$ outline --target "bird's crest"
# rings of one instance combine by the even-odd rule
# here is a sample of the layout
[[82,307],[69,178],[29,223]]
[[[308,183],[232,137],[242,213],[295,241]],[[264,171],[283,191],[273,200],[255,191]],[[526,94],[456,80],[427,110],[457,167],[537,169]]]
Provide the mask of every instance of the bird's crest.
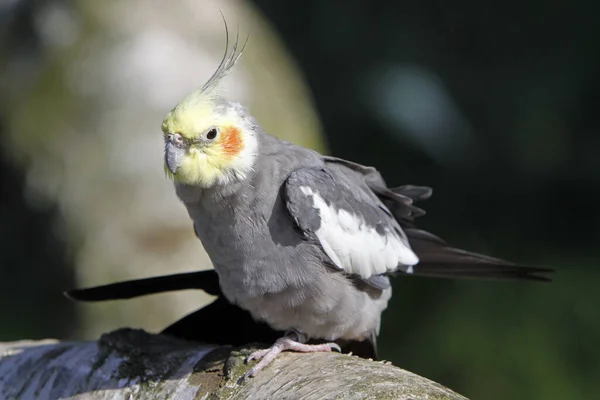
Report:
[[235,40],[230,50],[229,45],[229,31],[227,23],[223,15],[223,20],[225,28],[226,40],[225,52],[220,63],[215,71],[202,87],[184,98],[174,109],[180,109],[200,105],[200,103],[214,101],[218,96],[220,83],[231,71],[241,57],[246,47],[249,37],[247,37],[243,45],[239,49],[239,28]]

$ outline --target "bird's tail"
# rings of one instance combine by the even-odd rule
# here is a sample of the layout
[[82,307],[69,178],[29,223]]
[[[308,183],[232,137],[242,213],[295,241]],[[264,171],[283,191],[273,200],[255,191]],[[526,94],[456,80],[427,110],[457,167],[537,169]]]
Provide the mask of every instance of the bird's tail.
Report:
[[440,238],[428,232],[414,228],[404,229],[412,248],[419,258],[419,263],[413,267],[413,275],[452,278],[472,278],[505,279],[542,281],[551,281],[551,279],[543,274],[554,272],[552,269],[518,265],[504,260],[452,247]]
[[552,269],[518,265],[508,261],[452,247],[442,239],[426,231],[417,228],[414,224],[414,219],[425,214],[424,210],[414,206],[413,203],[428,199],[432,193],[431,188],[419,186],[406,185],[394,188],[378,189],[377,193],[395,216],[406,234],[412,249],[420,259],[419,263],[413,267],[413,275],[449,278],[476,278],[499,279],[511,279],[537,281],[551,281],[544,273],[555,272]]
[[128,299],[157,293],[189,289],[202,290],[212,295],[218,295],[221,293],[218,281],[218,274],[213,270],[198,271],[126,281],[95,287],[71,290],[64,292],[66,296],[74,300],[90,302],[111,300]]

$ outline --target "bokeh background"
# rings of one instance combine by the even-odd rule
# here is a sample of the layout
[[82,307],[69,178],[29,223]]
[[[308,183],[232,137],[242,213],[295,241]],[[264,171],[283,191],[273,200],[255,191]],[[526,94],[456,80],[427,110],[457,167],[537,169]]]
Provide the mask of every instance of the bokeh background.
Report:
[[439,382],[474,399],[600,399],[600,269],[600,117],[600,31],[598,2],[578,0],[566,3],[540,1],[353,1],[183,0],[175,3],[156,0],[1,0],[0,9],[0,339],[4,341],[30,338],[93,339],[103,332],[125,325],[157,331],[207,301],[202,294],[190,292],[164,294],[136,300],[79,306],[62,297],[62,289],[211,267],[193,234],[187,215],[163,175],[160,123],[166,112],[186,93],[202,84],[218,63],[224,49],[224,32],[219,9],[250,41],[240,66],[227,81],[227,96],[247,103],[268,132],[295,142],[379,168],[390,184],[412,183],[434,187],[434,197],[422,206],[429,212],[418,223],[461,247],[525,263],[555,267],[559,271],[553,284],[460,281],[408,278],[394,280],[394,297],[384,317],[380,342],[381,355],[395,364]]

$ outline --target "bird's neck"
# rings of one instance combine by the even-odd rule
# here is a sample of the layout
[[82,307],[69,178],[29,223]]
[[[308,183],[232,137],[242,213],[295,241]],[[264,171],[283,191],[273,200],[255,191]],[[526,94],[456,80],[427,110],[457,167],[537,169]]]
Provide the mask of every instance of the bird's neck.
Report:
[[197,186],[175,183],[176,194],[179,198],[186,206],[193,205],[199,205],[205,207],[211,208],[220,204],[228,203],[231,204],[235,203],[236,199],[243,197],[243,193],[248,190],[251,185],[250,181],[253,179],[255,172],[252,171],[240,180],[233,180],[225,184],[217,184],[208,188]]

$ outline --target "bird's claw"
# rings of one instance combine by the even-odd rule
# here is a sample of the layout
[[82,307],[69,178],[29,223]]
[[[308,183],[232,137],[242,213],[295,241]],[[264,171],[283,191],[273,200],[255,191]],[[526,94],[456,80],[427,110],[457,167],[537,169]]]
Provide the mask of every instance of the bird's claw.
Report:
[[282,337],[275,342],[270,348],[266,349],[257,350],[250,354],[245,360],[246,363],[255,360],[259,362],[247,372],[244,375],[238,382],[240,383],[251,377],[255,377],[262,369],[268,365],[283,351],[289,350],[299,352],[303,352],[307,353],[312,352],[329,352],[334,350],[341,353],[341,349],[339,345],[335,343],[313,344],[306,344],[293,340],[288,337]]
[[325,343],[325,345],[327,345],[332,349],[330,350],[335,350],[335,351],[340,353],[342,352],[341,347],[336,343],[333,342],[329,343]]

